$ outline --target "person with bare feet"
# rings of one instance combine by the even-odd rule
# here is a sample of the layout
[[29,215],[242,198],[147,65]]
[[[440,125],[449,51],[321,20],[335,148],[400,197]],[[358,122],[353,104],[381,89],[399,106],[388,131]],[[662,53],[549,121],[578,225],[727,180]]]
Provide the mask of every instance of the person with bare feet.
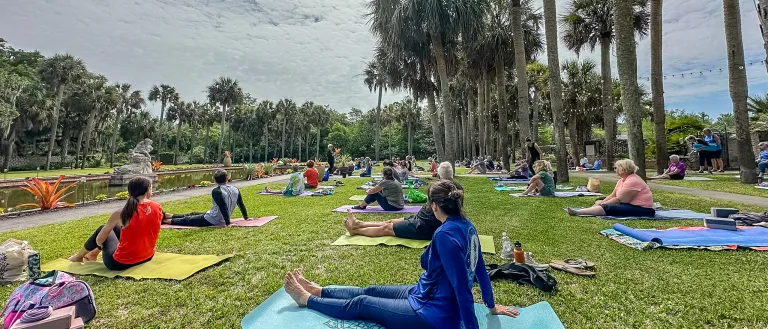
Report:
[[472,290],[475,280],[479,283],[483,299],[491,314],[515,317],[520,313],[513,308],[495,304],[489,277],[483,259],[476,229],[466,216],[463,207],[463,193],[451,181],[441,181],[429,186],[429,204],[438,219],[443,223],[434,234],[432,241],[420,258],[424,271],[416,285],[396,286],[369,286],[365,288],[349,287],[322,287],[311,284],[297,271],[287,273],[284,282],[284,289],[298,305],[338,319],[371,321],[387,328],[415,328],[478,329],[479,325],[474,310],[474,301]]
[[655,216],[655,210],[653,207],[653,197],[650,188],[641,177],[636,174],[638,168],[632,160],[628,159],[616,161],[614,166],[615,172],[620,178],[615,187],[612,193],[603,199],[598,199],[593,207],[578,210],[570,208],[566,209],[569,215],[574,216],[603,216],[626,217],[651,217]]
[[[348,213],[347,218],[344,222],[344,226],[348,231],[350,235],[359,235],[371,237],[393,236],[406,239],[421,240],[431,240],[434,233],[442,224],[437,218],[429,205],[424,205],[416,215],[382,222],[365,222],[357,220],[352,213]],[[453,181],[454,174],[453,168],[449,162],[442,162],[437,169],[437,173],[441,180],[445,180],[453,182],[457,189],[463,190],[462,186],[457,182]]]
[[398,211],[404,209],[404,196],[401,182],[397,181],[395,177],[395,169],[391,167],[385,166],[383,170],[383,179],[376,186],[366,190],[366,195],[365,200],[361,202],[359,206],[354,206],[353,209],[366,209],[369,204],[377,202],[382,209],[386,211]]
[[285,189],[279,190],[273,190],[267,187],[260,193],[264,194],[269,194],[291,196],[297,196],[302,195],[305,191],[305,184],[304,176],[300,169],[299,165],[296,163],[292,165],[292,174],[289,178],[289,181]]
[[127,188],[130,196],[123,209],[113,213],[105,225],[100,226],[85,243],[83,249],[68,259],[73,262],[93,261],[97,259],[99,253],[103,251],[103,262],[108,269],[121,271],[149,261],[153,258],[163,216],[162,208],[159,203],[150,200],[152,192],[150,180],[144,177],[135,177],[129,181]]
[[171,225],[199,227],[218,226],[229,226],[231,223],[230,219],[237,205],[244,219],[249,219],[245,205],[242,199],[242,196],[238,188],[228,184],[228,175],[225,170],[221,169],[214,172],[214,180],[218,186],[212,190],[211,195],[213,204],[211,209],[204,213],[172,214],[168,213],[164,214],[163,223]]

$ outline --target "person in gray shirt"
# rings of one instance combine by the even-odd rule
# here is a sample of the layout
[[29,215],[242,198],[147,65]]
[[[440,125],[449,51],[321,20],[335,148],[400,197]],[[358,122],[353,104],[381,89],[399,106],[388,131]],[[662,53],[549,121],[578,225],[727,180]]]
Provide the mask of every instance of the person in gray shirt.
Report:
[[212,208],[203,214],[196,213],[184,214],[172,214],[166,213],[163,220],[164,224],[183,226],[194,226],[198,227],[215,226],[229,226],[231,216],[237,204],[244,219],[249,218],[239,190],[235,187],[228,184],[228,176],[226,170],[217,170],[214,174],[214,179],[218,186],[213,189],[211,194],[213,203]]
[[394,178],[394,169],[391,167],[385,167],[383,170],[383,175],[384,179],[378,183],[375,187],[371,188],[366,191],[367,195],[364,201],[359,205],[352,208],[355,209],[365,209],[370,204],[376,202],[386,211],[398,211],[403,209],[404,205],[404,196],[402,186],[402,184]]

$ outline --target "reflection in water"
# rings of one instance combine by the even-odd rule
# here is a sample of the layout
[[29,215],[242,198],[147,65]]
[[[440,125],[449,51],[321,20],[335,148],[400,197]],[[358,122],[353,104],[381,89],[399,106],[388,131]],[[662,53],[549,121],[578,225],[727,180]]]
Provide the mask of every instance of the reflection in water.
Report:
[[[78,183],[76,187],[69,191],[75,191],[64,199],[65,202],[76,203],[95,200],[96,195],[106,194],[108,198],[113,198],[119,192],[126,191],[125,186],[108,186],[108,180],[100,180],[96,181],[89,181],[85,183]],[[159,182],[153,184],[153,191],[183,187],[186,187],[193,184],[198,185],[202,181],[208,181],[213,182],[213,172],[194,172],[196,173],[175,174],[163,175],[159,177]],[[5,209],[12,208],[20,204],[29,203],[36,203],[35,197],[29,193],[17,187],[0,189],[0,207]],[[245,178],[245,170],[228,170],[231,179],[236,180]],[[72,183],[61,182],[60,188]],[[25,207],[26,210],[33,207]]]

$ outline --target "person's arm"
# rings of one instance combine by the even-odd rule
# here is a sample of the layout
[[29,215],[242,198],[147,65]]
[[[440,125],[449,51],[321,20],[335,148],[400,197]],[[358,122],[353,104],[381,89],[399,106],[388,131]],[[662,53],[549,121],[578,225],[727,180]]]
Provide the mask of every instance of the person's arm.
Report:
[[474,299],[471,290],[470,284],[471,284],[466,267],[466,261],[460,251],[460,244],[452,238],[447,233],[439,232],[433,238],[433,242],[436,246],[442,262],[443,267],[456,295],[456,300],[458,301],[459,313],[461,320],[464,324],[463,328],[470,329],[476,329],[480,327],[474,312]]
[[219,209],[219,211],[223,217],[226,225],[229,226],[230,224],[230,215],[222,194],[220,189],[217,186],[212,192],[212,199]]
[[536,143],[532,143],[534,144],[534,148],[538,151],[540,156],[543,154],[543,153],[540,148],[538,144]]
[[482,298],[485,304],[488,308],[492,309],[496,307],[494,297],[490,280],[488,273],[485,266],[484,260],[480,252],[478,256],[478,261],[477,265],[475,269],[475,274],[482,293]]
[[241,192],[238,195],[237,204],[238,208],[239,208],[242,215],[245,220],[247,220],[250,218],[247,213],[247,210],[243,201]]
[[721,141],[718,135],[714,135],[713,133],[713,140],[715,141],[716,145],[721,146]]
[[375,194],[383,190],[383,188],[379,185],[376,186],[367,190],[367,194]]
[[96,245],[103,248],[103,244],[115,227],[120,225],[121,221],[120,217],[121,211],[118,210],[113,213],[108,220],[99,233],[96,239]]
[[637,181],[625,181],[622,190],[617,194],[616,199],[623,203],[629,203],[636,198],[639,193],[645,186],[642,185],[646,184],[638,178],[639,182]]

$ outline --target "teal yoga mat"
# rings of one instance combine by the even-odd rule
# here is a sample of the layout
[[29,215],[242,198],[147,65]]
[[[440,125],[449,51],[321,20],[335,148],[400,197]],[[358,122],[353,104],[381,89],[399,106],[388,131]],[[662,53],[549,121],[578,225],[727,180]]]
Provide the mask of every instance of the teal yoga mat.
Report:
[[[384,329],[383,327],[369,322],[361,321],[339,320],[331,318],[312,310],[298,307],[285,291],[281,288],[247,315],[241,322],[242,329],[266,329],[281,328],[304,329],[326,329],[330,328],[349,329]],[[475,312],[481,329],[524,329],[528,328],[545,329],[565,329],[554,311],[547,302],[542,302],[520,309],[520,316],[516,318],[496,316],[489,314],[487,307],[475,303]]]

